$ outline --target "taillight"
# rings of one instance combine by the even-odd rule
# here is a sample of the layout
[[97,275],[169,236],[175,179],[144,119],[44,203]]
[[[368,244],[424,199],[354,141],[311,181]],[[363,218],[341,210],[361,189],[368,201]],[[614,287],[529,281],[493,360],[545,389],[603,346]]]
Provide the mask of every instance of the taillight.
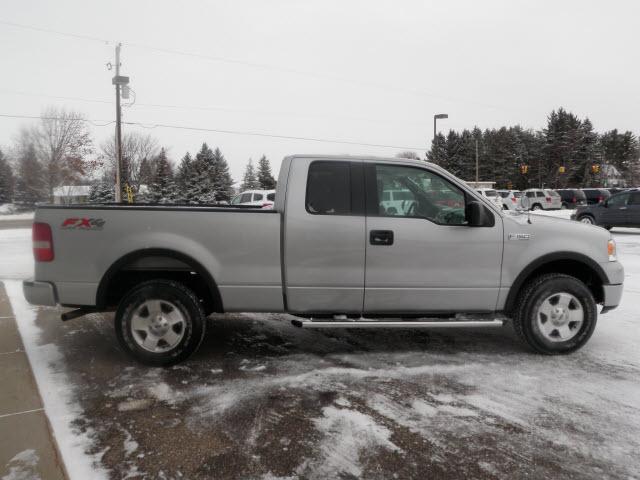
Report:
[[48,262],[53,261],[54,257],[52,234],[50,226],[45,223],[34,222],[33,225],[32,230],[33,250],[35,261],[40,262]]
[[552,200],[551,197],[546,197],[546,200],[549,204]]
[[516,197],[512,197],[512,202],[515,203],[517,202],[517,198]]
[[598,196],[598,203],[601,203],[604,199],[604,197],[602,196]]
[[573,197],[571,201],[572,203],[576,203],[577,202],[577,198],[575,197]]

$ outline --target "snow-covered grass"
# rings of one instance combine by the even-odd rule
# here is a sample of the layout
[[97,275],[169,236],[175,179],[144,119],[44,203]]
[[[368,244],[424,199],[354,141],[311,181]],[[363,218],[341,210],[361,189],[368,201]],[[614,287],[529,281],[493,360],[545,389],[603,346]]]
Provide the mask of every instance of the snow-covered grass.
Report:
[[24,279],[33,275],[34,265],[33,254],[31,250],[31,229],[22,228],[24,229],[10,229],[0,230],[0,280],[5,279]]
[[35,216],[33,211],[22,211],[13,204],[0,204],[0,221],[5,220],[12,220],[31,219]]

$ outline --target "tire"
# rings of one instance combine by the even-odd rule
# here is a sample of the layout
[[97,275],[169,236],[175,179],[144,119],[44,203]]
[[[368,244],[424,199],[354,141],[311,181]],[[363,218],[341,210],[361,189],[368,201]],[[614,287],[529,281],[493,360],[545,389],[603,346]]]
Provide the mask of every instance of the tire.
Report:
[[590,215],[582,215],[577,219],[579,222],[588,224],[595,225],[596,223],[594,217],[593,217]]
[[602,228],[604,228],[609,231],[614,227],[610,226],[605,226]]
[[537,211],[542,209],[542,206],[539,204],[534,204],[531,208],[531,210]]
[[503,204],[502,207],[503,210],[509,210],[509,207],[508,206]]
[[151,366],[170,366],[185,360],[198,349],[204,337],[206,321],[205,313],[199,300],[193,292],[182,284],[171,280],[158,279],[144,282],[138,285],[125,295],[119,304],[115,317],[115,329],[118,340],[123,349],[139,362]]
[[568,207],[569,206],[565,203],[562,203],[560,209],[562,210],[566,210]]
[[[576,278],[565,274],[552,273],[542,275],[530,281],[520,292],[514,312],[513,320],[514,328],[519,338],[535,352],[548,355],[566,354],[576,351],[586,344],[593,333],[597,320],[597,309],[593,295],[586,285]],[[562,303],[569,299],[564,313],[553,319],[552,315],[558,315],[557,308],[562,309]],[[550,307],[551,315],[547,315]]]

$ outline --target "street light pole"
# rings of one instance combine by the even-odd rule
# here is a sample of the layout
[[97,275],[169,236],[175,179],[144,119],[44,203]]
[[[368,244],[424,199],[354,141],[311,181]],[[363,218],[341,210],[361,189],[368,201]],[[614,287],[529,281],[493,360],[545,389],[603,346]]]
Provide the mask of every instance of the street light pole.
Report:
[[448,118],[448,114],[435,114],[434,117],[433,137],[433,139],[434,143],[435,142],[437,131],[437,126],[436,128],[437,120],[440,119],[446,119]]

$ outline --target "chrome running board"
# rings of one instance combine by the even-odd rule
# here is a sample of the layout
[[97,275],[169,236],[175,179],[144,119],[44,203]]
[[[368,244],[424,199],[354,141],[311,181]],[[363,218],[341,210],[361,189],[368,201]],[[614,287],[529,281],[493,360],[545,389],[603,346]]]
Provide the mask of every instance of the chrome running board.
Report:
[[328,328],[395,328],[409,329],[430,328],[466,328],[489,327],[500,327],[504,325],[504,321],[499,319],[489,320],[467,321],[386,321],[365,320],[343,321],[332,321],[296,320],[291,321],[292,325],[301,328],[313,328],[317,329]]

